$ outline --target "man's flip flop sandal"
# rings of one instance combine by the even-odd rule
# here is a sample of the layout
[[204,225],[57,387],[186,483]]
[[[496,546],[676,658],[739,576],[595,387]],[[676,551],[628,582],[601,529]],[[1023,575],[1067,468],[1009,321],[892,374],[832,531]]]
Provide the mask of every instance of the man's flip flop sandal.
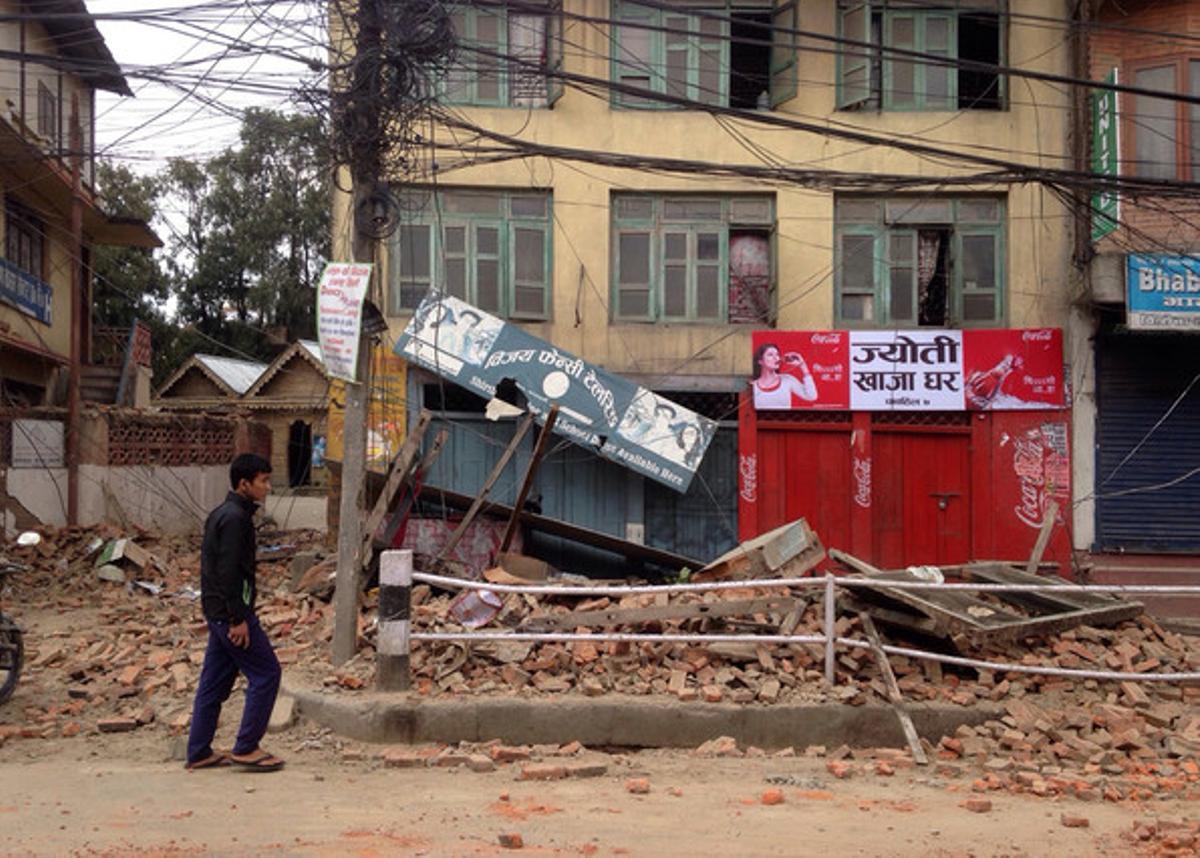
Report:
[[185,769],[189,771],[194,771],[212,768],[230,766],[230,760],[228,755],[221,753],[215,753],[205,759],[186,764]]
[[284,767],[285,762],[271,754],[265,752],[263,755],[252,759],[239,759],[235,757],[230,757],[230,762],[246,771],[261,772],[271,772],[280,770]]

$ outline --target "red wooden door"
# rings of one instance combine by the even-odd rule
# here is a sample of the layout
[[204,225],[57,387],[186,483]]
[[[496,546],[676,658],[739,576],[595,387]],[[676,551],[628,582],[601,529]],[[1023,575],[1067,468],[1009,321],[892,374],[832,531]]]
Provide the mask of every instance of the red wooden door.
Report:
[[759,436],[758,487],[758,532],[765,532],[801,517],[805,518],[826,546],[847,547],[851,546],[851,515],[852,495],[850,430],[846,429],[787,428],[773,429],[762,427]]
[[968,435],[876,431],[873,435],[872,513],[875,563],[885,568],[901,568],[909,565],[961,563],[971,559],[970,518],[971,504],[969,459],[970,439]]

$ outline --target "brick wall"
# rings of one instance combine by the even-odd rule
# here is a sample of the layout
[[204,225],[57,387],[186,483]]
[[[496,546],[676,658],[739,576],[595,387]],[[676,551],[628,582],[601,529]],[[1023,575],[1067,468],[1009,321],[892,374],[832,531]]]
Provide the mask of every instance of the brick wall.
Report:
[[[1157,2],[1137,2],[1128,3],[1104,3],[1096,16],[1097,23],[1112,25],[1112,29],[1094,28],[1089,44],[1091,76],[1094,80],[1102,79],[1112,67],[1118,68],[1121,83],[1131,84],[1136,69],[1174,62],[1178,65],[1177,80],[1184,89],[1187,85],[1187,60],[1200,60],[1200,0],[1161,0]],[[1128,252],[1132,250],[1191,252],[1200,251],[1200,199],[1156,198],[1132,199],[1126,197],[1121,200],[1121,219],[1127,223],[1100,244],[1098,251]],[[1132,113],[1134,96],[1120,93],[1118,101],[1121,118],[1121,157],[1124,162],[1134,159]],[[1182,165],[1189,161],[1186,149],[1188,106],[1182,105],[1178,115],[1177,130],[1177,162]],[[1182,35],[1191,40],[1177,40],[1126,31],[1130,29]],[[1200,174],[1189,178],[1200,182]],[[1186,171],[1179,178],[1188,178]]]

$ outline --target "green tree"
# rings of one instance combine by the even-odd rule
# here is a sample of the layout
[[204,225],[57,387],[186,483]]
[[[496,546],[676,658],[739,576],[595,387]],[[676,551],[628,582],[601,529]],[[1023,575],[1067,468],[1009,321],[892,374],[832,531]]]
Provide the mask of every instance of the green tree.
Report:
[[[146,320],[160,315],[160,307],[168,295],[169,283],[151,249],[99,245],[92,248],[91,257],[93,276],[93,320],[99,326],[128,327],[135,318]],[[101,207],[108,215],[121,218],[134,218],[148,223],[155,217],[161,186],[155,177],[138,176],[124,166],[101,161],[96,166],[96,184]]]
[[180,322],[238,351],[267,358],[289,341],[315,335],[315,287],[330,248],[328,172],[323,161],[323,139],[316,119],[264,110],[249,110],[244,118],[239,143],[202,164],[184,160],[171,161],[162,182],[182,213],[171,240],[168,266]]

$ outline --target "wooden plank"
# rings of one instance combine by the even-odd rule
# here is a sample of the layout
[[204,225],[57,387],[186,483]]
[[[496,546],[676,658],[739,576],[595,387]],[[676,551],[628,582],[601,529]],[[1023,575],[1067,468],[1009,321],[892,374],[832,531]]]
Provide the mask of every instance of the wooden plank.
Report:
[[[1083,625],[1111,625],[1131,618],[1129,603],[1106,608],[1094,608],[1025,619],[997,627],[966,630],[962,633],[975,646],[1010,643],[1026,638],[1056,634]],[[1143,609],[1138,604],[1137,613]]]
[[476,496],[475,500],[465,514],[457,527],[439,553],[437,560],[439,562],[448,556],[462,538],[470,524],[479,512],[494,485],[515,453],[533,423],[533,415],[528,413],[519,424],[513,437]]
[[884,677],[892,707],[898,718],[914,759],[918,765],[928,765],[928,759],[910,716],[902,707],[903,699],[887,655],[883,649],[881,640],[870,614],[860,612],[859,617],[877,662]]
[[546,630],[566,628],[627,625],[666,620],[750,615],[769,612],[786,612],[794,606],[795,600],[789,596],[776,596],[756,599],[669,605],[627,609],[616,608],[528,618],[521,624],[524,628]]
[[1031,575],[1017,568],[997,563],[977,563],[964,566],[961,574],[965,580],[999,584],[1031,584],[1042,585],[1060,583],[1064,585],[1063,591],[1032,593],[1000,592],[995,595],[1030,609],[1041,611],[1073,611],[1091,608],[1107,608],[1117,604],[1136,606],[1137,610],[1132,616],[1142,611],[1141,603],[1127,601],[1110,594],[1091,593],[1086,591],[1067,589],[1067,582],[1057,579],[1048,579],[1035,575]]
[[945,637],[949,632],[935,620],[923,615],[872,604],[848,594],[841,596],[842,601],[848,610],[856,613],[869,612],[876,619],[888,625],[907,629],[932,636]]
[[544,423],[536,443],[535,448],[517,496],[499,548],[500,553],[507,552],[514,536],[519,522],[518,511],[523,509],[537,469],[557,419],[560,407],[556,404],[550,410]]
[[389,510],[381,532],[377,531],[378,537],[374,542],[374,546],[389,546],[393,544],[397,532],[403,524],[409,510],[415,502],[420,489],[415,483],[419,480],[421,475],[427,474],[438,457],[449,435],[449,430],[441,427],[433,443],[420,462],[411,472],[404,484],[413,486],[413,490],[406,494],[403,501]]
[[826,557],[824,548],[805,520],[801,518],[745,542],[708,564],[693,575],[692,580],[698,583],[726,579],[780,577],[784,574],[798,576],[819,564]]
[[[668,569],[677,570],[685,568],[697,569],[704,565],[702,561],[662,549],[625,540],[610,534],[588,528],[569,522],[524,510],[519,510],[520,522],[531,530],[565,538],[575,542],[614,553],[632,560],[643,561]],[[433,486],[426,486],[422,494],[423,498],[437,499],[446,505],[462,509],[469,508],[474,502],[473,498],[454,491]],[[482,505],[481,512],[506,519],[512,514],[513,507],[493,501],[487,501]]]
[[363,528],[364,541],[359,560],[364,566],[368,565],[372,557],[372,549],[376,531],[384,519],[398,491],[408,477],[409,471],[418,452],[424,435],[432,419],[432,414],[427,410],[422,410],[417,422],[409,434],[393,462],[387,480],[370,513]]
[[1057,501],[1052,499],[1047,506],[1042,524],[1025,570],[1029,574],[1035,574],[1047,546],[1057,518],[1059,508]]

